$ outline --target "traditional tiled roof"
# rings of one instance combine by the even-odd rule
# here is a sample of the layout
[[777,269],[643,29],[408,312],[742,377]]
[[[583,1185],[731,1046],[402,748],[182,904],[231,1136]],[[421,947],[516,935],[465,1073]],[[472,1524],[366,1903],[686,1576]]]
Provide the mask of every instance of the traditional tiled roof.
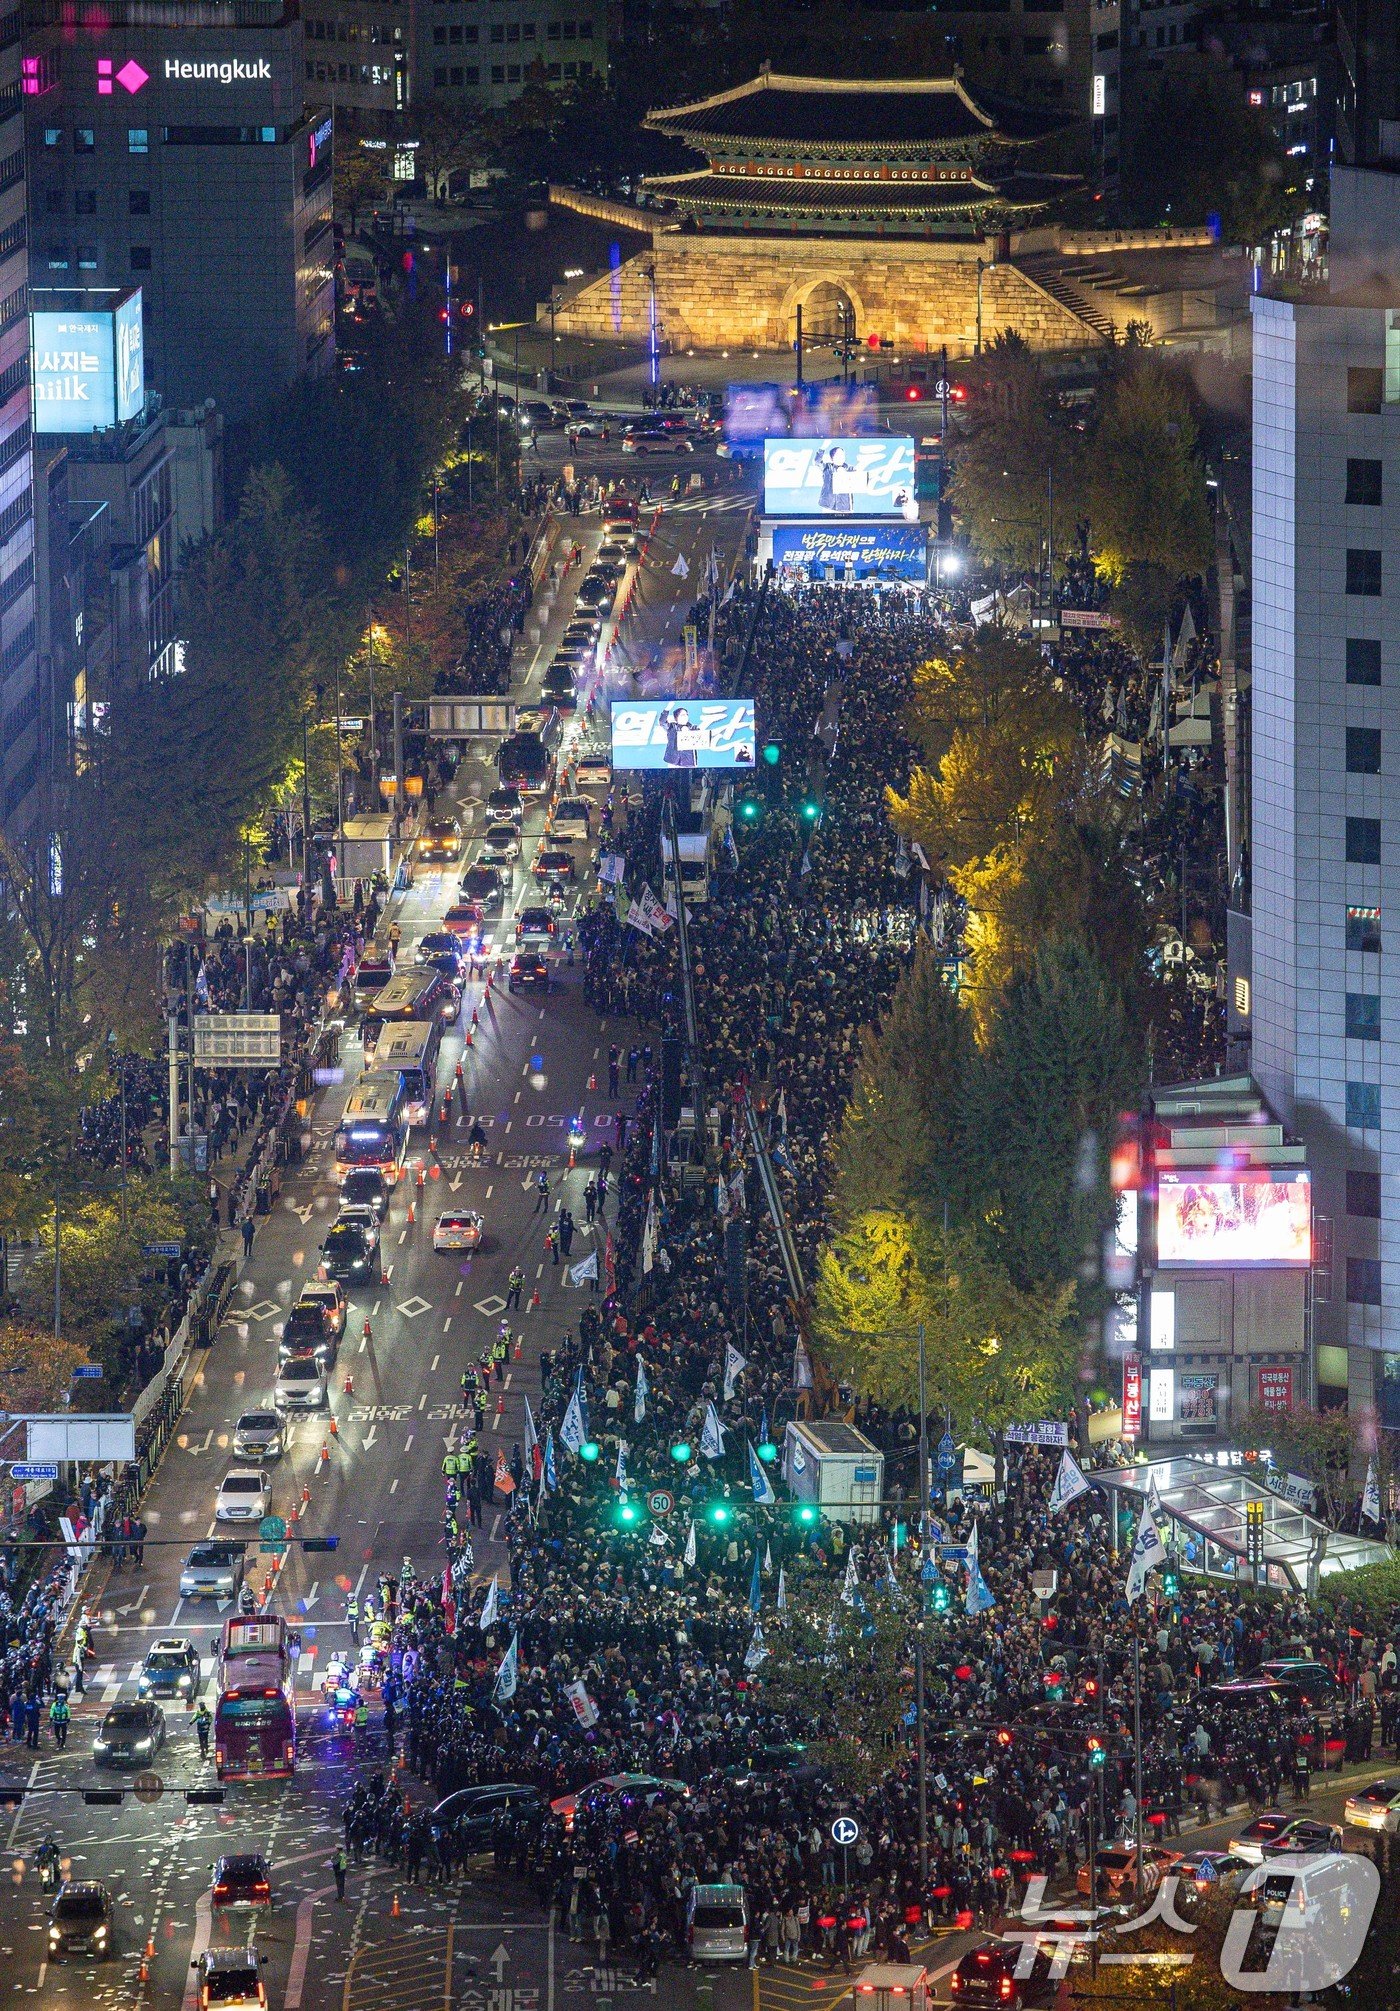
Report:
[[700,147],[757,146],[825,153],[914,153],[1000,141],[1020,143],[1041,137],[1057,123],[1032,111],[982,95],[975,101],[960,77],[901,80],[830,79],[765,72],[746,83],[695,102],[649,112],[645,125]]

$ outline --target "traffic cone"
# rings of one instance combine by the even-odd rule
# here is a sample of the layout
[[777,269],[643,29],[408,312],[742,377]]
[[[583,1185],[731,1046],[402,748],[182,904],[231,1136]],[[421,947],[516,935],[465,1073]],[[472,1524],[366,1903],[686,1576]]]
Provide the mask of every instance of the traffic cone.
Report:
[[328,1441],[324,1441],[319,1455],[321,1466],[328,1464],[330,1456],[330,1450]]
[[338,1438],[338,1422],[333,1414],[329,1421],[329,1433],[332,1438]]
[[309,1486],[304,1484],[302,1492],[302,1500],[303,1504],[309,1504],[310,1500],[310,1493]]
[[370,1318],[366,1317],[363,1324],[363,1339],[368,1344],[372,1343],[373,1338]]
[[468,1050],[474,1048],[474,1039],[472,1027],[468,1027],[465,1036],[465,1046]]
[[590,1073],[587,1084],[588,1092],[595,1092],[597,1085],[595,1073]]
[[437,1139],[435,1134],[430,1133],[429,1138],[429,1145],[430,1153],[436,1154],[437,1149]]
[[503,1392],[497,1396],[496,1411],[496,1418],[499,1420],[504,1416],[505,1400]]
[[144,1957],[149,1960],[155,1956],[155,1943],[153,1935],[149,1935],[147,1939],[144,1951]]
[[519,1335],[515,1341],[513,1354],[513,1358],[517,1363],[523,1358],[523,1335]]
[[430,1177],[434,1182],[441,1178],[441,1169],[439,1165],[435,1163],[430,1170]]
[[407,1213],[407,1222],[410,1226],[414,1224],[415,1220],[415,1215],[414,1204],[410,1200]]
[[528,1309],[533,1310],[538,1308],[541,1302],[538,1286],[535,1287],[529,1302]]
[[395,1890],[392,1901],[391,1910],[391,1917],[399,1917],[401,1912],[399,1894],[397,1890]]
[[353,1373],[347,1372],[344,1379],[344,1383],[343,1387],[344,1393],[347,1397],[353,1397],[354,1393],[354,1388]]
[[455,1067],[455,1081],[460,1085],[463,1080],[463,1071],[460,1059]]

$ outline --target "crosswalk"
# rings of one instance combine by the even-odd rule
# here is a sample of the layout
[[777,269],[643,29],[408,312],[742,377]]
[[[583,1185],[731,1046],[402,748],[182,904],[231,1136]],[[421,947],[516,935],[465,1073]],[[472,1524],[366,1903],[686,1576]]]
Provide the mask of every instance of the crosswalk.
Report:
[[684,496],[674,501],[666,500],[664,506],[666,514],[718,512],[749,511],[755,507],[755,497],[746,492],[726,495],[713,495],[699,494]]

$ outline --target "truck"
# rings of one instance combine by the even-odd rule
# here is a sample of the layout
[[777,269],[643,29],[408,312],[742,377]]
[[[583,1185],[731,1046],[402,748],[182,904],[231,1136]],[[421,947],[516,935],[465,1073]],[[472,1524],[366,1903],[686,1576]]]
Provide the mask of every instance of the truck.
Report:
[[781,1472],[795,1501],[815,1506],[825,1518],[846,1523],[878,1523],[884,1488],[884,1455],[858,1428],[841,1421],[792,1421],[786,1425]]

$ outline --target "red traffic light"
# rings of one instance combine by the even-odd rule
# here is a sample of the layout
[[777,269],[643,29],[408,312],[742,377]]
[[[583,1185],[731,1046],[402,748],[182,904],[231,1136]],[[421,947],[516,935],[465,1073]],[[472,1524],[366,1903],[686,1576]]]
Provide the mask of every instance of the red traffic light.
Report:
[[921,392],[917,386],[911,385],[907,388],[905,396],[908,401],[918,401],[921,396]]

